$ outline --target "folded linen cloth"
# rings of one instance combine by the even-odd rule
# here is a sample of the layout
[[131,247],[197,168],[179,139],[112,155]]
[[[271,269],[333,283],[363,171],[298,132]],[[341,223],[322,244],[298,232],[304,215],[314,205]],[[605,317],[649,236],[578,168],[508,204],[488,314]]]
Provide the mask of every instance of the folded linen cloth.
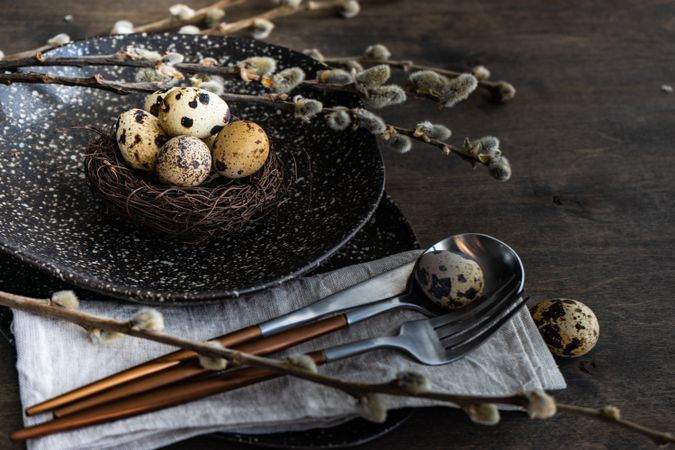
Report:
[[[285,377],[152,413],[32,440],[28,444],[28,449],[72,449],[155,448],[196,435],[218,431],[264,433],[332,426],[354,417],[354,401],[343,393],[301,380]],[[506,395],[524,390],[565,388],[565,382],[527,311],[523,310],[480,347],[460,360],[446,366],[430,367],[418,364],[393,351],[376,351],[331,364],[319,369],[325,373],[350,379],[375,382],[392,378],[402,370],[412,370],[424,374],[430,381],[433,389],[461,394]],[[140,339],[127,337],[101,345],[93,345],[81,328],[62,321],[44,318],[16,311],[13,324],[17,350],[17,365],[22,405],[26,407],[172,350],[168,346]],[[247,297],[207,305],[162,307],[167,331],[182,336],[205,339],[274,317],[313,302],[339,290],[410,261],[419,256],[419,251],[412,251],[316,276],[292,280],[276,288]],[[297,347],[292,352],[308,351],[368,337],[395,333],[402,322],[420,317],[416,312],[400,311],[383,315]],[[139,307],[127,303],[83,301],[79,309],[89,313],[122,319],[128,318]],[[430,405],[434,402],[386,396],[385,401],[389,408]],[[49,415],[23,418],[26,426],[47,420]]]

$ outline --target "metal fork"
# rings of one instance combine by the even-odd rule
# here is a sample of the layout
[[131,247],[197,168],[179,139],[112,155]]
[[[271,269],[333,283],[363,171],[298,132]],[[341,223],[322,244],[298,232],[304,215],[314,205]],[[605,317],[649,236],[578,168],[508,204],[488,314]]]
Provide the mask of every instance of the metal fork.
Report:
[[[429,365],[438,365],[450,363],[476,348],[491,336],[526,303],[521,284],[513,276],[506,284],[468,310],[448,313],[434,318],[410,321],[403,324],[398,335],[373,338],[316,351],[308,354],[318,365],[379,349],[390,348],[405,352],[421,363]],[[280,376],[280,373],[258,368],[244,368],[165,387],[90,408],[31,427],[19,430],[11,434],[12,440],[25,440],[63,431],[133,416],[196,400],[211,395],[228,391]],[[291,330],[260,340],[284,339],[284,334],[295,332]]]
[[393,349],[404,352],[421,363],[428,365],[440,365],[452,362],[478,347],[493,334],[522,307],[526,304],[527,299],[522,296],[515,278],[495,293],[496,301],[489,301],[483,304],[483,308],[474,308],[465,315],[459,316],[451,313],[432,318],[406,322],[400,327],[398,335],[377,337],[332,347],[323,351],[323,362],[331,362],[378,349]]

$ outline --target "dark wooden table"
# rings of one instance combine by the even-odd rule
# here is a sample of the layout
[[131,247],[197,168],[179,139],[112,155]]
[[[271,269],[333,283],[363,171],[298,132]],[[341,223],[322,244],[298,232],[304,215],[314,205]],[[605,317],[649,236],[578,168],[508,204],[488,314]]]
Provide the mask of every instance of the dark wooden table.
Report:
[[[347,22],[326,13],[282,18],[268,41],[296,48],[319,47],[328,54],[344,55],[358,53],[370,43],[385,42],[397,57],[453,68],[469,68],[480,62],[491,69],[495,77],[509,80],[518,87],[518,96],[510,105],[493,105],[482,93],[451,110],[438,111],[431,103],[413,101],[403,110],[387,110],[384,116],[399,124],[413,125],[418,118],[429,118],[450,125],[459,144],[464,136],[497,135],[514,168],[513,180],[503,185],[492,180],[481,170],[473,171],[457,158],[445,158],[431,148],[419,147],[407,155],[386,154],[387,188],[410,220],[424,246],[452,233],[468,231],[489,233],[511,243],[523,257],[527,270],[527,286],[534,299],[560,296],[578,298],[594,308],[601,325],[601,338],[596,350],[581,359],[559,362],[570,388],[555,394],[560,400],[594,406],[610,403],[622,408],[625,417],[675,432],[675,303],[672,290],[675,285],[675,179],[675,95],[664,94],[659,86],[675,82],[675,3],[654,0],[570,2],[560,0],[504,2],[499,0],[410,1],[364,0],[362,15]],[[530,421],[521,414],[506,414],[498,427],[475,426],[459,411],[437,408],[417,412],[412,419],[394,432],[364,447],[370,449],[405,448],[611,448],[652,447],[646,438],[587,420],[561,416],[549,422]],[[79,39],[109,29],[114,21],[124,18],[140,24],[162,16],[173,0],[90,2],[79,0],[0,2],[0,49],[8,53],[35,47],[60,31]],[[21,425],[13,349],[0,339],[0,435]],[[232,11],[232,18],[265,8],[267,2],[253,1]],[[211,438],[195,438],[172,448],[202,448]],[[73,24],[62,21],[65,14],[74,14]],[[11,448],[9,441],[0,439],[1,448]]]

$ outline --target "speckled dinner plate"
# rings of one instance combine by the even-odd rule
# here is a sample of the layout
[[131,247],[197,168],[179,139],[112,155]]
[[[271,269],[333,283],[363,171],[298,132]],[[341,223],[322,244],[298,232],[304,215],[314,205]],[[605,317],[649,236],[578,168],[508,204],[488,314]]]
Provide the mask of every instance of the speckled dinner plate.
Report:
[[[382,160],[374,138],[364,131],[333,132],[320,119],[307,126],[270,106],[231,103],[234,115],[261,123],[273,139],[284,163],[296,167],[297,175],[288,196],[272,214],[234,234],[222,236],[206,244],[188,244],[137,233],[106,213],[103,204],[90,193],[81,166],[86,143],[94,137],[84,126],[108,127],[122,110],[142,105],[143,95],[121,96],[89,88],[17,84],[0,87],[0,248],[68,282],[115,297],[148,302],[180,302],[226,298],[263,289],[310,271],[344,245],[367,221],[375,209],[383,191],[384,171]],[[311,78],[321,66],[318,62],[291,50],[252,40],[169,34],[143,34],[82,40],[51,51],[50,55],[110,54],[129,44],[159,51],[179,51],[191,62],[210,55],[223,64],[233,64],[247,56],[264,55],[275,58],[280,69],[300,65]],[[96,68],[43,68],[38,70],[72,76],[88,76],[98,72],[109,78],[134,79],[134,69],[100,67]],[[355,103],[355,97],[298,90],[300,94],[321,99],[328,105]],[[253,93],[257,87],[230,80],[225,88],[232,92]]]
[[[377,424],[358,418],[335,427],[293,432],[283,432],[271,434],[261,434],[217,433],[210,435],[219,440],[203,440],[198,443],[205,449],[223,448],[222,440],[247,444],[257,447],[297,449],[331,449],[355,446],[373,440],[394,429],[406,420],[412,413],[412,409],[392,410],[383,424]],[[408,250],[419,248],[416,236],[405,218],[389,196],[385,194],[370,220],[348,243],[314,270],[312,274],[333,270],[349,265],[365,262]],[[42,298],[57,290],[69,289],[73,287],[45,273],[40,273],[15,257],[0,254],[0,289],[15,293]],[[10,331],[11,313],[9,309],[0,308],[0,334],[13,343]],[[93,293],[78,290],[78,296],[84,300],[108,300]]]

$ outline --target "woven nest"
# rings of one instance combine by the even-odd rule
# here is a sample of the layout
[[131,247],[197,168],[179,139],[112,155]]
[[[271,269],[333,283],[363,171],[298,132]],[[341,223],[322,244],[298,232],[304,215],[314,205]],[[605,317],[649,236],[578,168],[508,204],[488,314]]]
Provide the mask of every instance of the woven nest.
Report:
[[84,161],[86,175],[92,192],[104,201],[110,211],[124,220],[169,237],[174,237],[188,241],[197,241],[239,230],[246,224],[259,219],[269,212],[287,191],[288,184],[284,180],[283,164],[276,153],[271,149],[268,159],[260,171],[245,179],[231,180],[221,177],[215,178],[198,187],[181,187],[161,185],[154,177],[140,173],[129,168],[122,158],[113,134],[96,130],[99,136],[88,145]]

